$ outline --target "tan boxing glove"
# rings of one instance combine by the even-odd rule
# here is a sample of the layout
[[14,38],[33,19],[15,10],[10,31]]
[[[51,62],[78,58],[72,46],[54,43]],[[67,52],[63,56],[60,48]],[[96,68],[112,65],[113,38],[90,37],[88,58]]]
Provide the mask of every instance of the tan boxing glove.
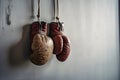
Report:
[[[31,62],[37,65],[44,65],[45,64],[51,59],[53,51],[53,43],[52,39],[45,34],[37,33],[36,33],[33,38],[32,41],[31,45],[32,53],[30,56],[30,58]],[[46,23],[42,23],[42,21],[40,25],[39,23],[40,26],[44,28],[46,26],[47,27]]]

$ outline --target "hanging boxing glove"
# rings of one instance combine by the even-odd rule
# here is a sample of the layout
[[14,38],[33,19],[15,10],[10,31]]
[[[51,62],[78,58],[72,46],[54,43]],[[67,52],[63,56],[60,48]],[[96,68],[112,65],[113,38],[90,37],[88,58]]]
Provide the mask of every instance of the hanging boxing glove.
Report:
[[58,22],[58,24],[60,28],[61,35],[63,40],[63,48],[61,53],[57,55],[56,56],[58,60],[63,62],[64,61],[67,59],[70,53],[70,42],[67,36],[65,36],[65,34],[63,32],[63,23]]
[[[58,22],[54,22],[50,23],[50,35],[53,40],[54,46],[54,51],[53,51],[56,55],[57,59],[60,61],[65,61],[68,57],[70,53],[70,42],[68,38],[66,38],[68,37],[64,35],[63,31],[63,27],[62,23]],[[58,49],[59,51],[57,54]]]
[[34,34],[31,46],[32,51],[32,55],[31,53],[30,58],[31,62],[37,65],[43,65],[47,63],[51,58],[53,51],[53,42],[51,38],[46,35],[47,29],[47,24],[45,22],[41,22],[41,24],[38,23],[40,22],[34,22],[38,24],[36,26],[32,25],[32,27],[37,27],[35,26],[39,27],[38,26],[40,27],[40,32],[39,33],[35,32],[39,30],[35,30],[39,28],[37,28],[32,30],[31,33],[32,34],[33,33],[37,33],[35,34]]
[[54,47],[53,53],[57,55],[61,53],[62,52],[63,44],[63,40],[61,34],[60,29],[57,22],[53,22],[49,24],[49,30],[50,30],[49,34],[52,39],[53,39]]

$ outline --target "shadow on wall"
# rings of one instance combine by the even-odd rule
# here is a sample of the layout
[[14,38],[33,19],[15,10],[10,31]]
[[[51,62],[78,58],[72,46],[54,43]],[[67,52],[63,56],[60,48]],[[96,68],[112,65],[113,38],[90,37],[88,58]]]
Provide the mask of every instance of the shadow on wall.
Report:
[[16,67],[21,65],[28,61],[28,60],[30,53],[30,35],[29,37],[30,29],[30,25],[27,25],[23,26],[22,38],[18,43],[11,46],[10,49],[8,57],[9,63],[11,67]]

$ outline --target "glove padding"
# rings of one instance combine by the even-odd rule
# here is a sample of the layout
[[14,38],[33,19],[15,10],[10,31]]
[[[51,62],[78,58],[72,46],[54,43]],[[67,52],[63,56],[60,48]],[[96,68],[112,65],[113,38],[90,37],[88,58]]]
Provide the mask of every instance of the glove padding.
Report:
[[31,47],[33,52],[30,57],[30,59],[34,64],[38,65],[42,65],[48,62],[49,59],[51,58],[53,50],[53,43],[52,39],[47,36],[39,34],[36,34],[33,39],[32,47]]
[[58,60],[63,62],[64,61],[67,59],[70,53],[70,42],[68,38],[66,36],[62,35],[63,43],[63,48],[61,53],[57,55],[56,56]]

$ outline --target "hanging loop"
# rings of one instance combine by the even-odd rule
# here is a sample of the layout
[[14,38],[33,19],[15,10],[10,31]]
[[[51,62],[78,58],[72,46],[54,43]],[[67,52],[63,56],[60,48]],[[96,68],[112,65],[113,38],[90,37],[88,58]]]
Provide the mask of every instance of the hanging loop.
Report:
[[35,13],[34,8],[35,8],[34,5],[34,0],[31,0],[31,10],[32,14],[31,17],[34,22],[35,17]]
[[37,16],[39,22],[40,20],[40,0],[38,0],[38,13]]
[[59,22],[59,1],[58,0],[54,0],[54,12],[55,20]]

